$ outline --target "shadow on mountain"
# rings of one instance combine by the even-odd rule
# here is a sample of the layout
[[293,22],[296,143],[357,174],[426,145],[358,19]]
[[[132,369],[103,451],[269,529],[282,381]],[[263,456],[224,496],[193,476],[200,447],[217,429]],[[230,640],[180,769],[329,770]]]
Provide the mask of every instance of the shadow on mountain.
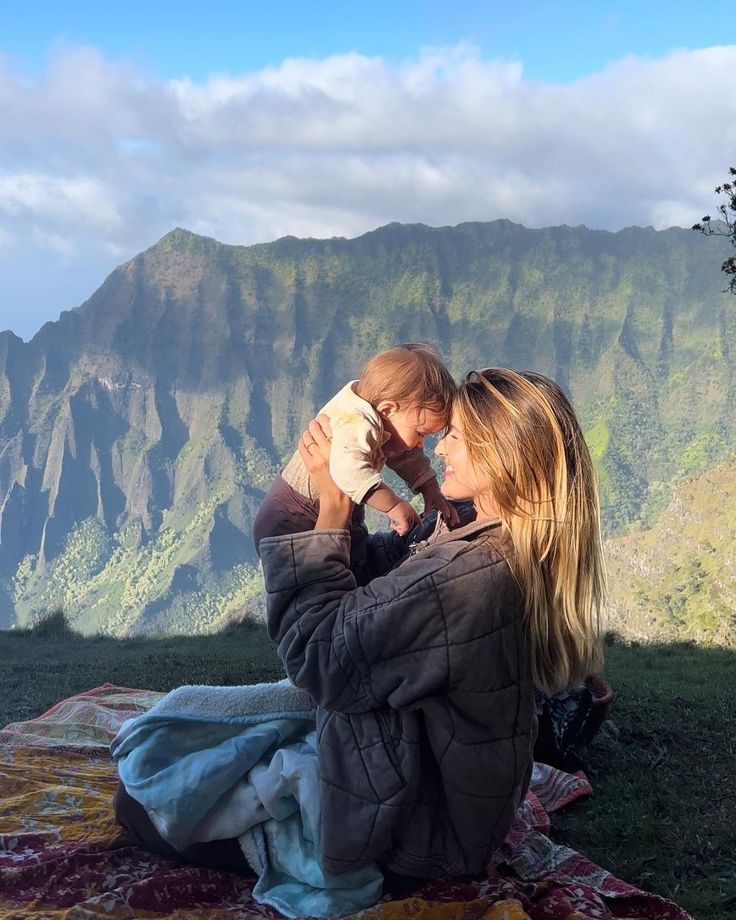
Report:
[[245,534],[227,518],[224,508],[218,508],[215,513],[213,526],[209,536],[209,550],[212,563],[216,571],[223,572],[246,560],[250,561],[255,558],[253,542],[250,536]]
[[185,599],[187,595],[194,594],[201,588],[198,569],[194,565],[184,564],[176,567],[169,586],[165,593],[158,599],[147,604],[139,618],[136,625],[141,632],[156,634],[156,628],[158,620],[165,620],[172,602],[172,598]]
[[7,629],[12,626],[15,619],[15,610],[12,597],[9,590],[4,585],[0,579],[0,630]]

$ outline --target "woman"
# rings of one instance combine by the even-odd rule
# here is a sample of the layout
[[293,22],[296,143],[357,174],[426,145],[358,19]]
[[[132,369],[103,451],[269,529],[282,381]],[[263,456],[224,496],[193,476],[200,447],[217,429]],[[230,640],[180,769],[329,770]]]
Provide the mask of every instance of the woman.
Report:
[[268,627],[291,681],[309,692],[318,705],[322,860],[329,871],[346,871],[372,858],[399,875],[420,876],[479,874],[506,835],[529,782],[535,731],[534,686],[551,693],[581,681],[599,664],[597,617],[603,586],[598,504],[590,458],[573,410],[559,387],[545,377],[496,368],[470,373],[459,388],[450,429],[435,450],[445,463],[444,495],[473,501],[472,521],[450,532],[438,532],[396,569],[389,566],[404,546],[388,534],[372,540],[374,565],[387,573],[358,590],[349,569],[348,523],[352,504],[329,479],[329,440],[315,421],[300,443],[301,456],[320,485],[320,512],[314,531],[267,539],[260,544],[268,599]]
[[[260,546],[268,601],[268,627],[291,682],[309,693],[317,705],[321,863],[328,873],[346,873],[376,860],[388,875],[415,878],[481,874],[508,831],[530,779],[535,731],[534,686],[550,693],[580,682],[599,665],[597,615],[603,589],[598,503],[590,458],[572,408],[557,384],[541,376],[497,368],[470,373],[458,389],[451,426],[435,450],[445,463],[444,496],[466,502],[464,522],[453,530],[425,525],[412,547],[394,533],[371,538],[371,563],[376,577],[359,589],[349,569],[351,503],[329,477],[329,437],[315,420],[299,444],[300,454],[319,487],[320,507],[315,530],[263,539]],[[118,801],[118,816],[140,841],[154,842],[123,796]]]

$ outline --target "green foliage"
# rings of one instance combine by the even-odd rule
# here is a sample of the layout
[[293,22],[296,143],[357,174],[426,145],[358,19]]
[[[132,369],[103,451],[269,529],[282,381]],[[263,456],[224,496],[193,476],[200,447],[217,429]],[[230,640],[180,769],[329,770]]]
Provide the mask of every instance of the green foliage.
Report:
[[676,485],[666,509],[651,528],[611,539],[606,544],[609,585],[609,625],[633,638],[690,639],[736,647],[736,558],[732,550],[736,543],[736,460],[731,460],[715,469]]
[[607,424],[603,421],[598,421],[595,426],[588,431],[585,437],[592,459],[595,464],[601,464],[607,452],[610,440],[610,430]]
[[16,574],[14,596],[21,624],[31,621],[35,609],[62,604],[75,629],[85,634],[101,632],[117,636],[164,631],[201,633],[216,630],[234,610],[250,607],[258,610],[262,581],[255,566],[242,563],[189,589],[184,595],[170,599],[164,606],[169,616],[150,616],[147,611],[168,596],[177,571],[197,560],[206,545],[214,511],[224,498],[223,491],[215,491],[209,498],[194,509],[187,520],[179,522],[180,529],[175,530],[165,524],[157,534],[141,546],[132,538],[130,525],[111,537],[95,518],[84,522],[70,534],[63,552],[49,564],[41,567],[33,557],[26,558]]
[[34,638],[56,640],[70,638],[74,636],[63,608],[58,607],[48,612],[42,613],[36,616],[28,633]]
[[[724,200],[716,209],[723,223],[714,224],[709,215],[704,216],[701,222],[694,224],[693,229],[708,235],[727,236],[732,244],[736,249],[736,181],[732,179],[715,188],[715,193],[723,196]],[[730,256],[723,261],[721,271],[730,277],[729,286],[731,293],[736,294],[736,256]],[[729,167],[729,173],[731,177],[736,177],[736,167]]]
[[83,522],[68,534],[63,553],[54,561],[49,569],[39,568],[37,558],[32,556],[26,557],[16,571],[14,582],[14,597],[17,607],[23,608],[23,598],[26,593],[32,594],[35,604],[44,608],[56,605],[69,609],[76,607],[86,584],[95,579],[104,568],[111,555],[114,544],[103,524],[93,518]]
[[725,431],[713,430],[702,434],[692,439],[685,447],[680,457],[677,479],[686,479],[712,468],[716,465],[718,458],[723,457],[727,453],[730,439]]

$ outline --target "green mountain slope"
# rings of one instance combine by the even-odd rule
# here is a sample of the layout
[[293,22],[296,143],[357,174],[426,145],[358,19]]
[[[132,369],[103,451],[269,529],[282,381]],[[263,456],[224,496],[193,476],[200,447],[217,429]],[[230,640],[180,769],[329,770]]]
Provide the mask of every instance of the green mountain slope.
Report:
[[606,545],[610,594],[606,626],[632,638],[692,639],[736,646],[736,458],[676,487],[671,503],[653,528],[609,540]]
[[569,390],[580,412],[600,472],[606,528],[611,534],[654,521],[669,500],[673,478],[709,469],[735,448],[736,309],[719,287],[720,246],[688,231],[631,228],[615,234],[570,227],[529,230],[506,221],[445,228],[391,225],[353,240],[282,240],[266,245],[234,248],[178,229],[116,271],[85,304],[43,327],[30,343],[0,332],[0,627],[29,622],[46,606],[63,601],[75,626],[87,632],[208,631],[256,600],[260,585],[249,531],[253,515],[268,484],[313,412],[375,351],[400,340],[436,342],[456,374],[491,364],[533,368],[554,376]]

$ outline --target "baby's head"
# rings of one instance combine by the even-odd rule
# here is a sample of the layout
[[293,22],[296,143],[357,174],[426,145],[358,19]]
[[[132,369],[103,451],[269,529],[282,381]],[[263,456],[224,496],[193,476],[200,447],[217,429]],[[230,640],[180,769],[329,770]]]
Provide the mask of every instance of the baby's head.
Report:
[[383,448],[388,456],[423,445],[423,436],[441,431],[449,423],[456,386],[435,348],[424,344],[402,344],[373,356],[363,367],[356,389],[357,394],[371,404],[381,417],[386,430],[392,436]]

